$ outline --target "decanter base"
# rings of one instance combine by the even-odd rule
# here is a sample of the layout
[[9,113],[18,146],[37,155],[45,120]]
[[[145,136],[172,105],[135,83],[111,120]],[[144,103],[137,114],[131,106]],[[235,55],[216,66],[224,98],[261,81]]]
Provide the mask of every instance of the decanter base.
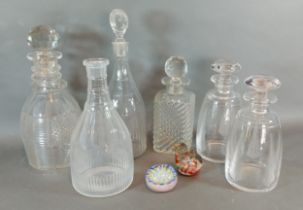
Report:
[[242,168],[237,169],[240,171],[235,172],[239,178],[236,180],[231,176],[229,171],[227,169],[225,173],[225,177],[228,183],[232,186],[239,190],[246,192],[267,192],[271,191],[276,187],[277,183],[277,182],[267,185],[261,182],[264,181],[262,176],[259,175],[263,174],[261,172],[262,168],[255,164],[243,164]]
[[208,147],[203,151],[198,153],[202,156],[202,158],[210,162],[217,163],[224,163],[225,161],[225,149],[226,151],[225,143],[222,142],[222,140],[208,140],[207,143],[206,147]]

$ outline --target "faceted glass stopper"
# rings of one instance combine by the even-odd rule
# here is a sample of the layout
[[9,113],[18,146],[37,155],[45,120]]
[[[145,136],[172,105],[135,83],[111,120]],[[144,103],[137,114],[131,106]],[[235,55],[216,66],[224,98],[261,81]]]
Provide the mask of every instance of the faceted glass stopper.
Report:
[[119,9],[114,9],[110,14],[110,24],[113,31],[116,36],[116,38],[123,38],[126,31],[128,27],[128,17],[126,13],[123,10]]
[[230,61],[223,60],[219,60],[217,61],[213,64],[211,66],[212,70],[213,70],[219,73],[233,73],[241,69],[241,65],[239,63],[235,63]]
[[27,42],[29,46],[36,50],[52,50],[58,47],[59,43],[60,36],[59,35],[54,29],[49,26],[45,25],[40,25],[33,28],[32,29],[28,35]]
[[258,92],[267,92],[271,90],[277,89],[281,86],[281,82],[276,78],[271,76],[265,75],[255,75],[249,77],[245,80],[245,84],[247,85]]
[[188,70],[188,66],[186,60],[182,57],[176,56],[172,56],[166,61],[165,66],[165,71],[168,76],[173,79],[178,79],[182,78],[187,74]]

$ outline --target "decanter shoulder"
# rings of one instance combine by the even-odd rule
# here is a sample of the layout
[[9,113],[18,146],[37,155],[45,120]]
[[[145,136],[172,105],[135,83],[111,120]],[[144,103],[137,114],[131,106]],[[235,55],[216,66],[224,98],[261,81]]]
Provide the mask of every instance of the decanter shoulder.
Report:
[[246,108],[242,109],[238,112],[236,118],[238,119],[236,120],[248,122],[251,124],[257,124],[269,126],[281,126],[280,119],[278,115],[278,114],[273,111],[269,110],[265,113],[261,114],[252,112],[249,106]]
[[187,103],[194,102],[195,100],[195,94],[193,92],[186,90],[181,94],[171,94],[164,89],[158,92],[155,97],[155,102],[164,101],[172,101],[176,103]]
[[78,104],[69,92],[65,89],[64,90],[58,91],[41,92],[37,91],[33,91],[27,98],[24,105],[23,104],[22,112],[25,113],[29,114],[33,116],[39,115],[40,116],[46,114],[56,115],[65,112],[72,112],[76,114],[80,114],[81,110]]

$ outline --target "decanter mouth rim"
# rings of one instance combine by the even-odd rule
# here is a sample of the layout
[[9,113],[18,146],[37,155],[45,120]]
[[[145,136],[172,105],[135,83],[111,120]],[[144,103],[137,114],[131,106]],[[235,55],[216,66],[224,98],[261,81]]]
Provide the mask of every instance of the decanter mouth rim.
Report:
[[105,58],[88,58],[84,60],[83,61],[83,65],[89,67],[96,67],[105,66],[109,64],[109,60]]

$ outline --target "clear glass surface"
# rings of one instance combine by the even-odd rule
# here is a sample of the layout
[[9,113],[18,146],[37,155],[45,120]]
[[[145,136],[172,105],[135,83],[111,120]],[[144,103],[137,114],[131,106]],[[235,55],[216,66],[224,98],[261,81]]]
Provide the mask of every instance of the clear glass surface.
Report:
[[128,19],[126,13],[122,10],[116,9],[111,12],[110,17],[110,22],[112,29],[116,36],[116,38],[113,44],[113,48],[115,56],[115,61],[113,75],[110,81],[110,91],[113,104],[124,121],[131,135],[132,140],[133,150],[134,157],[138,157],[144,153],[147,147],[146,137],[145,106],[141,95],[138,89],[130,71],[128,61],[127,55],[128,49],[128,43],[124,39],[124,34],[128,26]]
[[85,196],[92,197],[106,197],[117,194],[127,189],[130,185],[133,179],[134,173],[134,164],[131,137],[125,124],[114,107],[110,98],[106,80],[106,67],[109,63],[107,59],[88,59],[83,62],[86,67],[88,82],[88,95],[83,112],[77,124],[72,136],[71,163],[71,174],[73,186],[76,191]]
[[212,76],[211,81],[215,84],[215,88],[209,91],[206,95],[202,104],[199,116],[197,127],[196,147],[199,154],[206,160],[217,163],[224,163],[225,158],[227,138],[234,118],[237,112],[240,108],[240,95],[233,90],[233,86],[238,82],[238,78],[233,75],[240,67],[239,63],[234,64],[222,60],[216,62],[212,65],[212,69],[218,73],[218,74]]
[[228,139],[225,169],[225,176],[228,182],[233,186],[243,191],[252,192],[265,192],[273,190],[276,186],[278,182],[280,171],[282,156],[282,150],[281,127],[279,118],[276,113],[272,112],[268,107],[269,103],[273,103],[277,99],[273,97],[269,97],[268,92],[269,90],[278,88],[280,84],[279,80],[268,76],[260,75],[249,77],[245,83],[255,90],[244,95],[245,99],[250,101],[250,106],[239,111],[236,117],[234,125],[233,125]]
[[35,50],[27,56],[34,64],[32,68],[32,92],[27,98],[22,108],[20,124],[21,130],[21,135],[29,164],[36,169],[45,170],[68,167],[69,165],[69,158],[71,134],[74,127],[74,123],[78,118],[81,111],[77,103],[67,90],[65,81],[61,79],[60,66],[56,61],[61,57],[61,53],[54,51],[58,44],[59,36],[56,31],[48,26],[37,26],[29,33],[28,40],[28,44]]
[[185,143],[190,149],[192,143],[195,101],[195,94],[185,89],[184,86],[189,84],[189,81],[184,77],[187,73],[187,64],[184,58],[173,56],[166,61],[165,70],[167,77],[163,78],[162,82],[167,88],[158,92],[155,97],[154,104],[154,112],[153,135],[153,147],[156,152],[174,154],[174,145],[178,143]]

